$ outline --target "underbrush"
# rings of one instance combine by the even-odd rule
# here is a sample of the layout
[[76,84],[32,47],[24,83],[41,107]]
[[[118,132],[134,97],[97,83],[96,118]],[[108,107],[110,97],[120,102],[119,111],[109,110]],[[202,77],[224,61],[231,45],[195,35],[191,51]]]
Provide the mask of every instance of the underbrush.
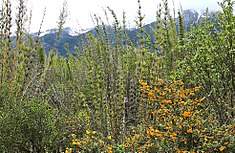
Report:
[[148,105],[148,109],[145,113],[146,122],[140,124],[135,127],[129,127],[122,143],[116,143],[111,134],[110,136],[104,137],[101,131],[92,131],[88,129],[80,129],[70,135],[71,145],[67,148],[66,152],[135,152],[177,152],[181,153],[212,152],[233,152],[235,149],[235,124],[230,124],[221,126],[215,117],[216,110],[209,110],[209,107],[204,102],[206,97],[198,97],[197,92],[203,87],[186,88],[183,81],[179,80],[175,80],[167,86],[163,84],[162,80],[160,80],[154,85],[149,85],[141,79],[140,84],[140,88],[143,95],[145,95]]

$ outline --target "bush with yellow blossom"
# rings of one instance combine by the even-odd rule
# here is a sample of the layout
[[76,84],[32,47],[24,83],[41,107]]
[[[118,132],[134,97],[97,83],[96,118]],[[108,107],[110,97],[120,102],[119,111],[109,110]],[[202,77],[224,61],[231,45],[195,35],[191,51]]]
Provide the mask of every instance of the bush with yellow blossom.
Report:
[[114,144],[113,145],[113,140],[112,136],[108,135],[107,137],[104,137],[100,132],[94,131],[87,129],[81,135],[81,132],[77,132],[78,134],[73,133],[73,134],[70,135],[71,142],[70,146],[66,149],[66,153],[70,153],[85,152],[102,152],[104,151],[108,153],[112,153]]
[[[140,81],[140,87],[144,95],[147,95],[148,102],[154,103],[149,109],[149,112],[146,113],[149,120],[147,124],[143,126],[146,129],[135,133],[134,135],[127,139],[125,144],[126,150],[131,151],[137,150],[140,152],[181,152],[214,152],[231,152],[235,150],[235,125],[231,123],[231,124],[221,126],[214,116],[215,116],[216,110],[211,110],[205,101],[205,97],[199,97],[197,93],[202,87],[186,88],[183,81],[174,80],[169,85],[165,85],[161,79],[155,85],[148,85],[145,81]],[[131,146],[135,146],[137,148],[132,148]]]
[[210,153],[223,152],[233,152],[235,149],[235,125],[232,123],[221,126],[214,116],[215,116],[216,110],[212,110],[207,103],[205,97],[200,97],[198,93],[202,87],[197,87],[187,88],[183,81],[174,80],[167,86],[162,80],[158,80],[154,85],[148,84],[144,81],[140,81],[140,88],[144,97],[147,98],[145,102],[149,103],[145,113],[147,122],[131,127],[127,131],[123,144],[115,144],[111,135],[103,136],[102,132],[88,130],[84,130],[82,135],[71,134],[71,146],[67,149],[66,153],[79,152],[93,152],[91,151],[100,152],[105,152],[109,153],[116,152],[167,152],[189,153],[206,152]]

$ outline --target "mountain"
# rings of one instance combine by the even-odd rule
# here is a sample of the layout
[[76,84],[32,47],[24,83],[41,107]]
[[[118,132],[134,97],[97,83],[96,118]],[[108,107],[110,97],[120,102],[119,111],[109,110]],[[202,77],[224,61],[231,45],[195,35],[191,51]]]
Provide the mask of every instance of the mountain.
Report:
[[[85,33],[86,33],[91,30],[88,30],[84,32],[79,31],[75,29],[69,28],[71,27],[68,27],[64,28],[60,35],[59,40],[58,37],[58,33],[56,29],[54,29],[46,30],[45,32],[41,32],[39,36],[40,36],[41,42],[43,42],[44,47],[47,53],[53,49],[55,47],[59,51],[60,55],[65,56],[67,51],[66,52],[65,44],[68,44],[69,48],[67,49],[70,50],[72,52],[74,52],[75,51],[74,46],[81,46],[82,39],[86,38],[85,37]],[[34,33],[34,35],[38,35],[38,33]]]
[[[208,12],[208,16],[207,16],[206,12],[207,14],[206,10],[196,10],[190,9],[188,10],[184,10],[182,13],[184,24],[184,25],[187,31],[188,29],[189,31],[190,25],[191,24],[193,24],[194,25],[198,23],[199,24],[208,17],[209,18],[208,19],[213,21],[215,20],[213,14],[217,14],[215,13],[217,12],[213,11]],[[176,23],[178,26],[178,20],[177,18]]]
[[[45,49],[47,53],[55,47],[56,47],[59,52],[61,56],[66,56],[66,49],[65,44],[67,44],[69,50],[73,53],[75,52],[75,47],[79,48],[81,47],[83,42],[86,42],[86,34],[90,33],[94,35],[94,37],[97,37],[97,34],[95,28],[84,30],[83,31],[68,27],[67,27],[65,28],[64,28],[61,34],[60,39],[57,39],[57,33],[56,29],[50,29],[40,33],[40,38],[44,44]],[[182,13],[185,29],[188,30],[191,24],[201,23],[206,17],[206,11],[196,10],[191,9],[189,10],[184,10]],[[130,39],[132,43],[136,46],[137,46],[138,36],[137,36],[140,30],[138,29],[126,29],[126,32]],[[154,43],[154,35],[152,31],[153,28],[156,28],[156,22],[151,22],[153,23],[148,24],[143,27],[150,37],[152,43]],[[110,26],[106,26],[106,29],[109,34],[109,40],[113,40],[114,38],[114,29]],[[213,20],[213,15],[211,15],[215,12],[209,12],[208,14],[208,18],[212,20]],[[178,18],[176,18],[176,28],[178,31]],[[104,35],[104,31],[103,33],[101,29],[101,34]],[[37,33],[35,33],[31,35],[37,35]]]

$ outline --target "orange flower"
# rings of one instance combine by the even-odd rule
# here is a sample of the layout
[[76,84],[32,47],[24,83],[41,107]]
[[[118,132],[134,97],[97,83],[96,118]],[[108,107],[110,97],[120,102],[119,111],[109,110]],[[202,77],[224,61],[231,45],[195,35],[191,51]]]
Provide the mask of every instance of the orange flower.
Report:
[[112,153],[112,147],[111,146],[107,146],[105,149],[109,152],[107,153]]
[[166,86],[164,86],[164,90],[168,91],[170,89]]
[[150,97],[154,96],[154,94],[153,90],[150,90],[148,93],[149,98]]
[[150,131],[150,135],[153,136],[155,135],[154,131]]
[[228,142],[224,142],[224,145],[228,145],[229,143]]
[[125,143],[124,146],[125,148],[129,148],[131,146],[127,143]]
[[158,137],[162,137],[164,135],[160,133],[157,133],[156,136]]
[[194,88],[197,90],[200,90],[202,87],[203,86],[199,86]]
[[173,141],[174,139],[175,141],[177,134],[173,133],[175,134],[171,134],[170,137]]
[[164,113],[168,113],[170,111],[168,109],[164,109]]
[[205,97],[204,97],[200,99],[199,102],[200,102],[204,101]]
[[186,133],[192,134],[194,132],[192,131],[194,130],[190,129],[186,131],[188,132]]
[[188,141],[186,140],[188,139],[184,137],[182,140],[182,142]]
[[153,111],[152,114],[154,117],[156,115],[156,111]]
[[223,147],[223,146],[218,149],[221,151],[222,151],[227,148],[225,147]]
[[178,153],[187,153],[187,151],[181,150],[182,151],[178,151]]
[[159,93],[162,91],[156,87],[155,86],[155,91]]
[[183,116],[186,117],[190,117],[191,116],[191,112],[189,111],[187,111],[183,113]]
[[157,98],[153,96],[153,98],[149,98],[150,101],[156,101],[157,99]]

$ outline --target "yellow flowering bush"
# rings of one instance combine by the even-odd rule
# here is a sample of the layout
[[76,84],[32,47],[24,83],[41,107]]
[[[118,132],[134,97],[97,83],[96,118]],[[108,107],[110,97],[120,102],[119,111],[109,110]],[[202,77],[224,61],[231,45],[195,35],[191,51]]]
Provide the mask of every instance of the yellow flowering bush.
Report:
[[113,139],[112,135],[103,136],[102,131],[95,131],[87,129],[70,135],[71,144],[66,151],[67,153],[78,152],[91,152],[93,151],[98,152],[105,152],[109,153],[116,152],[167,152],[190,153],[205,152],[209,153],[224,152],[232,152],[235,148],[235,124],[231,123],[227,125],[220,125],[214,116],[215,110],[210,109],[204,96],[199,96],[198,92],[203,87],[197,87],[187,88],[183,81],[174,80],[167,86],[162,80],[158,80],[154,85],[148,84],[144,81],[140,81],[140,88],[144,98],[146,98],[146,102],[148,107],[145,112],[146,116],[146,122],[128,128],[123,143],[117,144]]
[[113,149],[114,144],[112,136],[108,135],[107,137],[104,137],[100,132],[94,131],[88,129],[83,132],[83,133],[80,131],[77,132],[77,134],[74,133],[70,135],[71,143],[69,147],[67,147],[66,152],[66,153],[70,153],[87,152],[100,152],[104,151],[108,153],[111,153]]
[[234,130],[235,124],[230,124],[221,126],[217,120],[214,117],[215,110],[209,110],[209,108],[206,104],[205,97],[199,98],[197,92],[203,87],[185,88],[184,81],[174,81],[168,85],[165,85],[161,79],[155,85],[149,85],[145,82],[141,80],[140,83],[140,87],[143,94],[146,95],[150,106],[146,114],[147,114],[148,121],[146,125],[144,125],[145,129],[144,131],[135,132],[134,136],[130,136],[126,141],[124,145],[127,150],[130,151],[138,150],[140,152],[157,152],[161,151],[166,152],[177,152],[181,153],[185,152],[190,153],[203,151],[206,152],[225,152],[234,150],[235,143]]

